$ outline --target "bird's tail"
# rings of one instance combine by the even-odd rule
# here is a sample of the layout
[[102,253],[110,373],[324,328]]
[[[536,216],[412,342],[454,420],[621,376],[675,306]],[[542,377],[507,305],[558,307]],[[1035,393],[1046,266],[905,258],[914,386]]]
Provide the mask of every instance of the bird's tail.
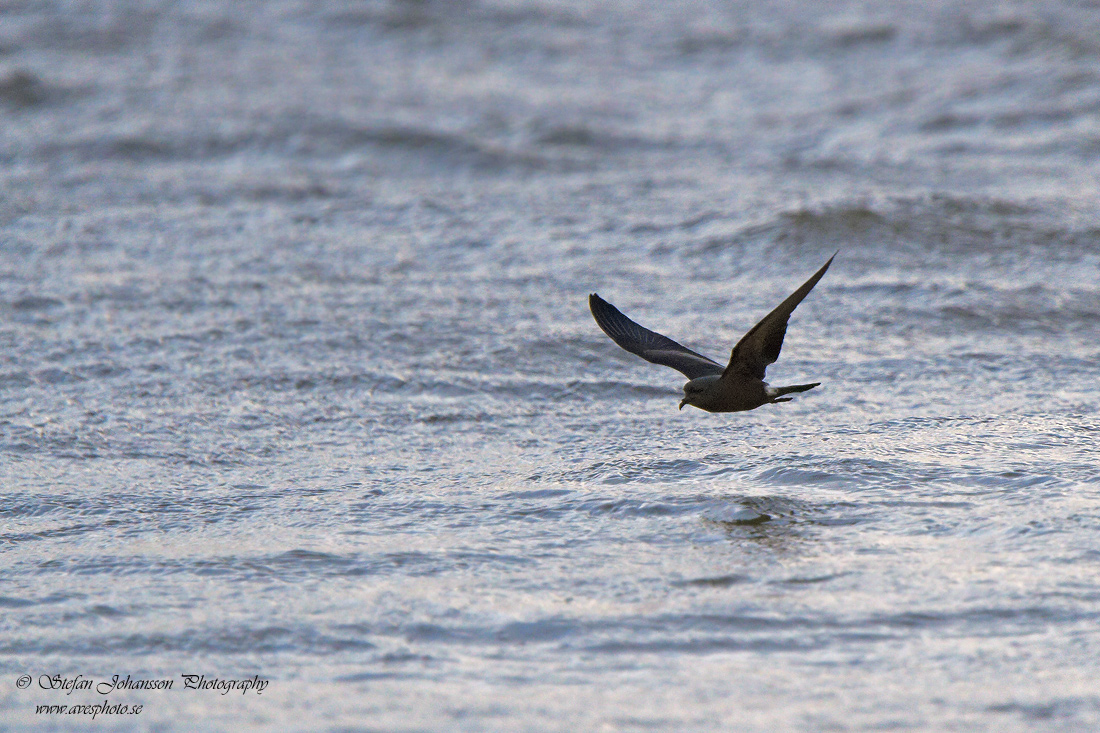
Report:
[[783,395],[807,391],[821,384],[822,383],[811,383],[809,384],[795,385],[779,387],[769,387],[768,392],[772,402],[782,402],[791,401],[791,398],[784,398],[780,399]]

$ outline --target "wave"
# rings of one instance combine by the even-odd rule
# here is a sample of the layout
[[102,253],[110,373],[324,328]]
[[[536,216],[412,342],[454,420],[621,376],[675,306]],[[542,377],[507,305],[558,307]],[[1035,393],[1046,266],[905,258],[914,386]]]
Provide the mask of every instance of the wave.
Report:
[[1100,226],[1055,217],[1050,207],[1035,202],[1014,200],[990,196],[935,193],[916,197],[896,197],[871,200],[829,202],[783,210],[762,221],[746,223],[729,235],[706,238],[694,248],[693,253],[703,254],[756,246],[810,247],[823,253],[835,248],[850,252],[854,248],[889,252],[932,253],[970,256],[1038,250],[1062,259],[1094,253],[1100,236]]
[[[490,171],[539,168],[557,164],[555,160],[522,147],[510,146],[470,131],[444,130],[428,126],[382,123],[371,125],[336,119],[304,119],[291,114],[273,122],[267,120],[253,124],[242,122],[225,129],[152,130],[103,134],[99,136],[47,141],[18,154],[50,160],[60,158],[84,162],[110,160],[133,162],[175,161],[180,162],[207,161],[247,154],[277,153],[282,156],[340,156],[352,153],[390,154],[423,161],[435,167],[464,167]],[[306,188],[312,198],[331,193],[315,182]]]
[[0,104],[19,110],[28,109],[39,107],[54,99],[64,96],[65,92],[59,88],[47,83],[37,74],[24,68],[8,68],[0,67]]

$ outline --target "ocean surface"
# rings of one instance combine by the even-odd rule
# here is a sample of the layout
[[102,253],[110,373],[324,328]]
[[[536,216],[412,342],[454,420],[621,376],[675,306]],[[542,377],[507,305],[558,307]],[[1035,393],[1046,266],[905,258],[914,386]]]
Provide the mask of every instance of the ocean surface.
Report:
[[[0,15],[0,729],[136,731],[1100,731],[1100,5],[1095,2],[917,2],[432,0],[213,2],[7,0]],[[595,291],[643,324],[723,362],[737,339],[839,249],[831,269],[793,316],[772,384],[823,383],[791,402],[728,415],[677,409],[684,377],[619,350],[594,324],[586,300]],[[173,681],[172,689],[100,688],[113,677]]]

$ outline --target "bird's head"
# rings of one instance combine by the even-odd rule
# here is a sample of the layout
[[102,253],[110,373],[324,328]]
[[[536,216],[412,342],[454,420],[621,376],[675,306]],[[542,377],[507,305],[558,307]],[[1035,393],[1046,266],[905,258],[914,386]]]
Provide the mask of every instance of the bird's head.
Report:
[[716,379],[712,377],[702,377],[687,382],[684,386],[684,397],[679,404],[681,411],[685,405],[699,406],[699,401],[711,383]]

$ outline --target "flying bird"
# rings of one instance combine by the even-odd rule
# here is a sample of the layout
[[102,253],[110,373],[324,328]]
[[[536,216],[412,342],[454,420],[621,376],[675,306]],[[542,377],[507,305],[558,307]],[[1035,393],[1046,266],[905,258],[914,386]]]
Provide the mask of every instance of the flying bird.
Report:
[[730,412],[751,410],[765,404],[792,401],[786,395],[810,390],[821,383],[773,387],[764,381],[766,367],[778,360],[790,315],[826,272],[836,255],[835,253],[818,271],[743,336],[733,349],[729,362],[725,367],[711,359],[687,348],[669,338],[638,325],[594,292],[589,298],[590,309],[598,325],[620,347],[650,362],[674,368],[688,377],[680,407],[690,405],[709,412]]

